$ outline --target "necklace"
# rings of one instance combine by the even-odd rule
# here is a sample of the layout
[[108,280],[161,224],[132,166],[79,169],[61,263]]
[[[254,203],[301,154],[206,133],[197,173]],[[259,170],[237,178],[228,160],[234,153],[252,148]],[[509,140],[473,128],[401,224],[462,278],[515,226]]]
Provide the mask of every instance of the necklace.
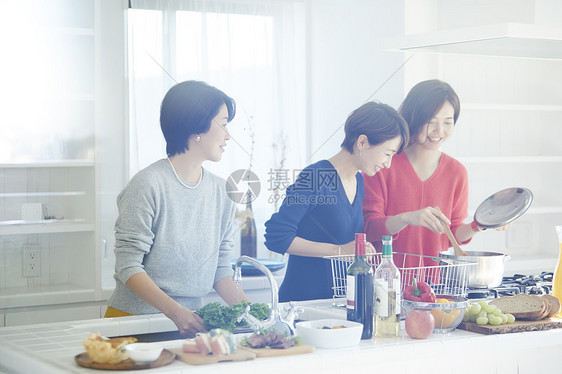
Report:
[[196,188],[201,182],[202,181],[203,171],[201,167],[201,172],[199,180],[194,186],[190,186],[184,183],[179,177],[175,169],[173,164],[169,158],[168,156],[167,159],[167,160],[171,166],[173,171],[176,178],[183,186],[187,188],[192,189]]

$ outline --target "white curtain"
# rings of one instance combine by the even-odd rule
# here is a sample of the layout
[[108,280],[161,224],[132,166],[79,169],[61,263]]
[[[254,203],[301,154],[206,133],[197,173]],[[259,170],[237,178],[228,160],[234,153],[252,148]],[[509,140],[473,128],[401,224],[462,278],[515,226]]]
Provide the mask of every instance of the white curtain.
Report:
[[[237,101],[237,115],[229,127],[232,138],[220,163],[208,163],[203,166],[226,179],[234,170],[251,168],[259,177],[261,184],[260,194],[253,204],[258,232],[258,257],[270,256],[263,246],[263,224],[277,208],[276,200],[282,197],[284,186],[291,181],[295,170],[302,168],[305,157],[305,67],[304,6],[302,2],[275,0],[229,1],[174,1],[132,0],[128,18],[129,40],[130,168],[131,175],[155,161],[165,156],[165,143],[159,127],[159,106],[166,91],[177,82],[188,80],[202,80],[222,90]],[[280,182],[277,178],[287,176],[291,177]],[[277,184],[282,189],[273,191]]]

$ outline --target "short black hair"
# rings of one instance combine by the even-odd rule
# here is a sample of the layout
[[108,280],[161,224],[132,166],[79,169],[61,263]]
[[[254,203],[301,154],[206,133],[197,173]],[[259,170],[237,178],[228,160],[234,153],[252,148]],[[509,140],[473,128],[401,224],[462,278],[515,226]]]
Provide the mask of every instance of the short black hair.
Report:
[[352,154],[354,151],[353,147],[359,136],[364,134],[368,139],[369,145],[373,146],[381,144],[400,135],[402,141],[397,153],[400,153],[408,143],[409,139],[408,125],[399,113],[393,108],[386,104],[375,102],[367,102],[352,112],[347,119],[345,125],[345,138],[341,146]]
[[456,93],[448,83],[435,79],[420,82],[411,89],[400,106],[399,111],[408,124],[410,135],[410,143],[416,142],[422,129],[435,115],[443,106],[447,101],[454,107],[454,121],[455,125],[460,114],[460,101]]
[[160,112],[160,124],[166,143],[166,150],[168,157],[188,151],[188,138],[193,135],[206,133],[210,129],[211,121],[218,113],[222,105],[226,105],[228,112],[228,123],[234,118],[236,111],[236,102],[220,90],[204,82],[196,81],[186,81],[177,84],[169,89],[162,102]]

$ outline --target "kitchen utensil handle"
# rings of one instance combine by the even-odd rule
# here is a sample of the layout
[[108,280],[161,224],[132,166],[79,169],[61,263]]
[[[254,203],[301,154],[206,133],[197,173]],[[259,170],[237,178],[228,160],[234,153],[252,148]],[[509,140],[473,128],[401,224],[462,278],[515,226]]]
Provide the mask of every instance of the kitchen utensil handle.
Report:
[[448,238],[451,243],[455,253],[458,256],[468,256],[468,255],[459,245],[451,231],[450,228],[445,222],[441,221],[442,225],[443,228]]

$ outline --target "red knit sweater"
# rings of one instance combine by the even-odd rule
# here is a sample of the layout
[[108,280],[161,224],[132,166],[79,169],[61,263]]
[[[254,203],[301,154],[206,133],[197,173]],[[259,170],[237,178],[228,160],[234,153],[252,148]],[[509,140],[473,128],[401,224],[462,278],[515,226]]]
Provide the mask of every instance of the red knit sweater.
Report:
[[[392,167],[381,171],[371,177],[364,175],[365,185],[365,193],[363,205],[364,227],[368,241],[372,242],[379,252],[382,248],[381,241],[383,235],[390,235],[387,230],[385,224],[387,217],[405,212],[418,210],[428,206],[438,206],[451,222],[451,229],[454,234],[468,214],[468,177],[466,169],[461,163],[443,152],[437,168],[431,177],[422,183],[404,152],[393,158]],[[445,234],[439,235],[424,227],[409,225],[393,237],[393,251],[397,252],[430,256],[438,256],[440,251],[446,251],[450,244]],[[396,265],[400,268],[405,267],[418,267],[424,265],[436,265],[433,261],[427,261],[420,263],[424,258],[416,256],[406,256],[405,263],[400,263],[403,259],[395,256]]]

